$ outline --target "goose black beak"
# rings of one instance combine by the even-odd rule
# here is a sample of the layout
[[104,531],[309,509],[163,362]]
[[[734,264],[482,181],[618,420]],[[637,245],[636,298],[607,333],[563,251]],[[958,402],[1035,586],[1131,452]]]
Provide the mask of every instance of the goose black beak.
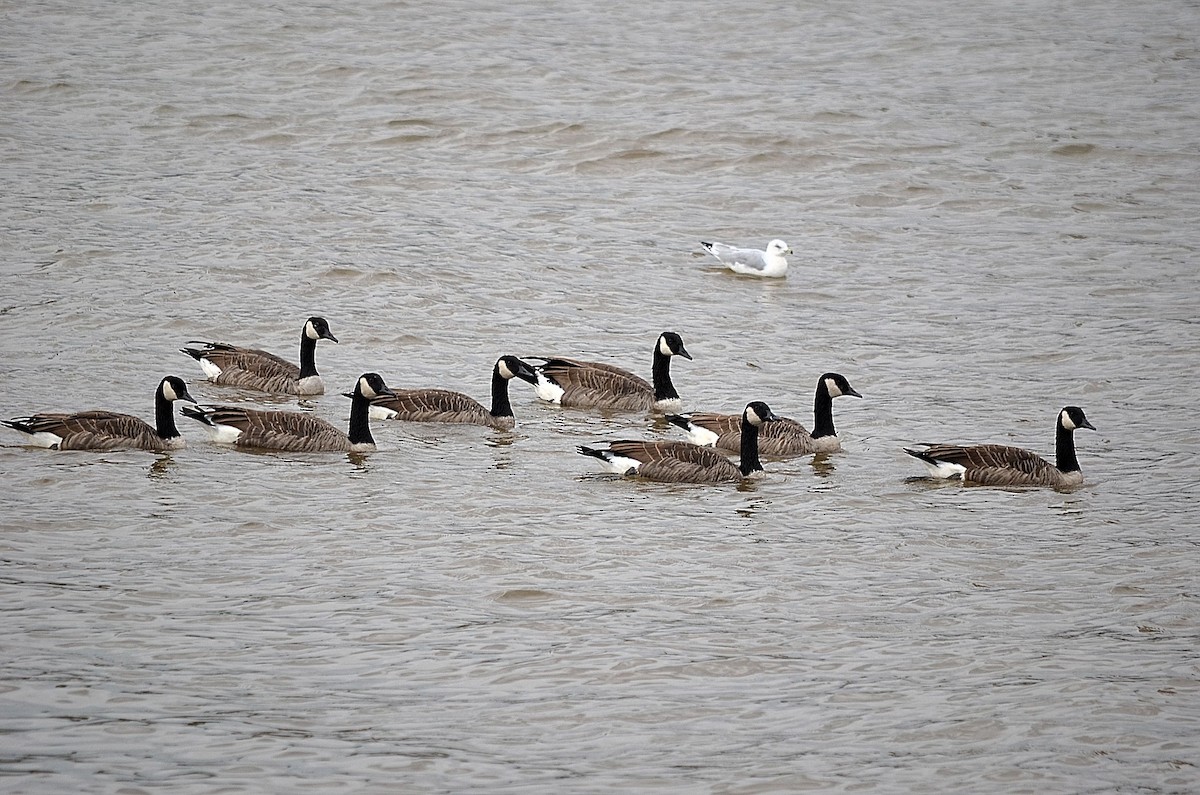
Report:
[[529,365],[522,361],[521,364],[516,373],[517,377],[529,383],[537,385],[537,372]]
[[1089,429],[1095,431],[1096,429],[1086,418],[1079,427]]
[[331,332],[326,332],[321,334],[321,338],[329,340],[336,344],[340,344],[338,340]]
[[863,396],[853,388],[851,387],[848,391],[843,394],[847,394],[845,395],[856,397],[861,399]]
[[689,360],[693,360],[693,358],[682,346],[676,355],[681,356]]
[[198,402],[185,390],[182,395],[177,395],[176,399],[188,402],[194,404],[198,404]]

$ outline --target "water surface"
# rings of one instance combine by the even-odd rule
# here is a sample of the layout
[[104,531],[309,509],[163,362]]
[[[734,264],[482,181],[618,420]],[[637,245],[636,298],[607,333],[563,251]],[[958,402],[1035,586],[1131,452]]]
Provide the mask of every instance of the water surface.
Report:
[[[1197,388],[1198,8],[1188,3],[639,3],[191,5],[166,1],[125,5],[33,2],[2,12],[0,415],[101,407],[152,416],[151,393],[163,374],[182,374],[202,401],[263,399],[206,384],[179,346],[194,338],[257,344],[292,357],[304,317],[325,315],[342,344],[317,351],[330,394],[297,406],[342,424],[355,376],[374,369],[396,386],[448,386],[485,399],[491,365],[501,353],[587,355],[647,372],[656,334],[676,329],[696,360],[675,362],[675,380],[690,409],[736,411],[752,398],[807,421],[819,374],[841,371],[866,398],[835,402],[845,454],[769,462],[766,481],[720,488],[630,482],[602,474],[573,448],[611,438],[679,437],[654,418],[554,409],[514,386],[517,431],[382,423],[371,456],[255,454],[216,448],[181,419],[190,447],[174,454],[43,452],[0,438],[4,631],[0,769],[9,792],[481,791],[498,792],[1188,792],[1197,789]],[[1099,432],[1078,435],[1086,486],[1071,493],[931,485],[900,448],[915,441],[1004,441],[1051,455],[1056,411],[1081,404]],[[699,239],[760,246],[775,236],[796,249],[788,280],[762,283],[724,273],[699,250]]]

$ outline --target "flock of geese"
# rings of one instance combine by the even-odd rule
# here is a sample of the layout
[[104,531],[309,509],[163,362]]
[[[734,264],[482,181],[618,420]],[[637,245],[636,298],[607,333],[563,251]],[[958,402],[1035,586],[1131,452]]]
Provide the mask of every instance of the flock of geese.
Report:
[[[186,383],[176,375],[163,378],[156,389],[154,426],[132,415],[107,411],[35,414],[0,422],[23,435],[27,444],[62,450],[106,450],[136,448],[160,452],[184,447],[184,440],[175,424],[174,403],[183,400],[182,415],[201,424],[218,444],[291,452],[374,451],[370,419],[442,423],[469,423],[507,430],[515,426],[508,385],[514,378],[531,384],[540,399],[566,407],[635,412],[659,412],[688,435],[688,441],[620,440],[601,447],[578,446],[578,453],[598,459],[615,473],[669,482],[721,483],[759,476],[764,470],[759,456],[786,457],[841,450],[831,411],[835,397],[862,397],[839,373],[825,373],[816,384],[812,431],[796,420],[778,416],[762,401],[749,402],[739,416],[702,412],[681,415],[682,402],[670,376],[673,357],[692,358],[678,333],[661,332],[654,345],[650,382],[625,369],[608,364],[563,357],[500,357],[493,366],[490,408],[462,393],[444,389],[392,389],[377,372],[362,373],[350,394],[351,404],[348,432],[306,412],[256,409],[238,405],[202,405],[189,394]],[[1062,408],[1056,422],[1056,460],[1054,464],[1025,449],[993,444],[967,446],[935,444],[904,450],[922,462],[932,476],[985,485],[1070,487],[1083,483],[1072,435],[1077,428],[1094,429],[1078,406]],[[314,361],[318,340],[337,341],[324,317],[311,317],[303,324],[298,365],[263,350],[216,342],[193,341],[181,351],[197,362],[211,383],[268,393],[304,396],[323,395],[325,388]],[[713,254],[747,268],[745,263],[721,244],[704,244]],[[762,260],[769,269],[770,249],[791,253],[783,241],[773,241]],[[730,451],[740,454],[736,465],[727,455]]]

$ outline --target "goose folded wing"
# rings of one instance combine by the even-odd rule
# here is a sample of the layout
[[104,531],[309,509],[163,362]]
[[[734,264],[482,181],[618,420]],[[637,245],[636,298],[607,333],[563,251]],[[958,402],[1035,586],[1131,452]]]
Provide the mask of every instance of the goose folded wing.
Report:
[[474,414],[486,415],[487,411],[479,402],[460,392],[442,389],[416,389],[408,390],[396,389],[394,395],[380,395],[372,400],[372,404],[396,411],[398,416],[407,420],[437,422]]
[[969,475],[974,472],[987,472],[1003,471],[1018,472],[1031,477],[1037,477],[1054,468],[1052,464],[1036,454],[1024,449],[1005,445],[988,444],[971,446],[933,445],[922,451],[927,458],[963,466]]
[[233,346],[221,346],[204,356],[223,370],[239,370],[254,374],[263,378],[275,378],[298,379],[300,375],[300,368],[295,364],[265,350],[240,348]]

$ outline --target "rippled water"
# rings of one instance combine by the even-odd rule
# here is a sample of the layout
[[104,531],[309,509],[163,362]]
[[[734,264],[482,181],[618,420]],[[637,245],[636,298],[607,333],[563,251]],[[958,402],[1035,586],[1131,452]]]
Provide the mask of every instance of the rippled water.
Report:
[[[188,422],[189,449],[171,455],[32,451],[0,437],[4,635],[0,700],[0,789],[15,792],[487,791],[492,792],[1189,792],[1200,788],[1197,588],[1197,209],[1200,205],[1200,10],[1193,3],[582,3],[26,3],[1,10],[0,413],[111,407],[150,417],[152,388],[166,372],[186,376],[201,400],[258,399],[211,386],[176,348],[192,338],[259,344],[292,357],[303,318],[323,313],[342,343],[317,352],[331,394],[303,406],[341,424],[354,376],[370,368],[398,386],[443,385],[483,397],[498,354],[581,353],[646,371],[657,332],[679,330],[695,360],[673,368],[688,407],[734,411],[752,397],[806,420],[819,374],[841,371],[866,398],[834,404],[847,453],[768,463],[768,480],[729,488],[638,484],[603,475],[573,447],[609,438],[678,435],[653,419],[552,409],[515,387],[516,431],[377,423],[380,451],[369,456],[256,454],[215,448]],[[1054,414],[1067,402],[1082,405],[1099,432],[1078,434],[1087,486],[1070,493],[933,486],[899,448],[914,441],[1001,441],[1052,454]],[[760,246],[774,236],[796,249],[788,280],[767,283],[726,275],[700,254],[699,239]]]

